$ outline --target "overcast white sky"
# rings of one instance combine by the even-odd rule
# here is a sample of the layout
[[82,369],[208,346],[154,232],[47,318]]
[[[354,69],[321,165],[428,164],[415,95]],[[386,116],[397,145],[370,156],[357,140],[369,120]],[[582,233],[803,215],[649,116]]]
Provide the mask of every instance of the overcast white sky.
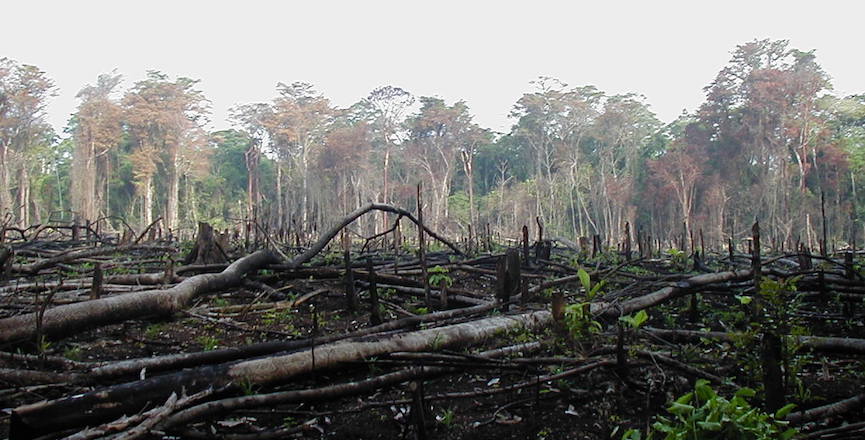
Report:
[[673,120],[684,109],[693,110],[703,101],[703,89],[729,59],[735,46],[757,38],[789,39],[793,48],[817,51],[817,60],[831,76],[837,94],[865,93],[861,21],[865,14],[865,2],[851,0],[793,1],[555,1],[311,1],[69,1],[5,0],[0,7],[3,25],[0,31],[0,55],[40,67],[55,81],[60,91],[49,106],[50,120],[59,132],[77,106],[76,92],[102,74],[116,68],[125,78],[126,87],[144,76],[148,69],[201,80],[200,87],[212,102],[212,128],[228,128],[227,109],[236,104],[266,101],[275,96],[276,82],[310,81],[337,106],[349,106],[380,85],[400,86],[417,96],[434,94],[450,102],[465,99],[479,124],[497,131],[507,131],[511,123],[506,117],[516,100],[531,88],[528,82],[542,75],[555,77],[572,86],[593,85],[610,94],[632,92],[645,95],[653,110],[665,122]]

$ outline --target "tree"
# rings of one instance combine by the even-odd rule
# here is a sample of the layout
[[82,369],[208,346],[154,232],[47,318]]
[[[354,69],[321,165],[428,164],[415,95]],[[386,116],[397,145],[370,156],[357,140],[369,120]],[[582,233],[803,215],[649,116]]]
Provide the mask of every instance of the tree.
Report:
[[[390,184],[391,162],[391,155],[395,147],[404,141],[404,131],[401,126],[404,121],[405,113],[415,100],[410,93],[398,87],[384,86],[373,90],[362,103],[372,109],[371,122],[374,129],[375,143],[383,152],[382,159],[382,188],[380,202],[389,205],[391,191]],[[387,228],[387,213],[381,212],[382,227]]]
[[195,87],[198,81],[181,77],[169,82],[168,76],[159,72],[149,71],[146,79],[136,83],[124,97],[125,117],[137,147],[133,156],[140,195],[143,201],[141,218],[143,227],[152,222],[153,202],[153,177],[159,170],[164,177],[164,221],[169,230],[178,227],[178,197],[184,157],[201,146],[203,140],[202,131],[208,111],[207,100]]
[[111,95],[120,82],[122,77],[117,73],[99,75],[96,86],[87,85],[75,96],[81,100],[76,116],[74,129],[75,147],[73,154],[71,198],[72,208],[80,219],[95,220],[101,215],[106,215],[109,194],[108,179],[110,172],[110,160],[109,153],[118,146],[122,138],[122,107],[112,99]]
[[285,165],[289,165],[300,174],[300,226],[303,231],[309,230],[310,222],[310,179],[309,170],[314,151],[322,145],[332,118],[333,111],[328,100],[320,94],[308,83],[296,82],[289,85],[280,82],[276,87],[279,95],[273,102],[271,114],[265,124],[270,138],[274,145],[278,164],[277,197],[281,200],[278,217],[278,227],[282,227],[284,216],[283,206],[291,206],[288,202],[288,193],[283,194],[282,187],[283,172]]
[[249,143],[244,155],[244,162],[247,170],[246,213],[247,218],[254,222],[258,221],[259,214],[258,209],[262,201],[261,196],[259,168],[261,161],[264,139],[267,134],[266,125],[268,119],[272,117],[272,109],[269,104],[260,103],[237,106],[232,109],[231,119],[242,127],[248,136]]
[[[47,100],[55,93],[54,83],[46,74],[34,66],[20,64],[8,58],[1,58],[0,63],[0,215],[12,215],[18,225],[23,226],[29,224],[32,201],[30,187],[29,160],[33,154],[32,148],[53,133],[45,120]],[[9,186],[11,173],[15,174],[16,187]],[[12,189],[15,189],[15,200],[13,205],[12,196]]]
[[466,105],[463,101],[459,101],[448,107],[441,98],[420,97],[421,107],[418,113],[407,121],[410,135],[410,146],[412,161],[424,171],[428,178],[433,192],[433,224],[437,227],[441,227],[448,216],[448,199],[454,175],[458,151],[461,145],[472,142],[469,137],[479,129],[472,121]]
[[642,96],[631,94],[611,96],[605,100],[602,112],[595,121],[592,154],[596,162],[596,170],[598,178],[597,190],[594,195],[595,208],[603,219],[604,231],[607,237],[614,237],[627,220],[634,225],[635,209],[633,202],[634,186],[645,157],[645,152],[653,137],[660,127],[660,123],[649,109]]
[[[737,47],[730,61],[706,89],[707,100],[699,110],[699,122],[706,130],[710,163],[726,181],[736,181],[737,190],[748,198],[738,204],[745,218],[765,218],[772,229],[769,235],[779,235],[784,242],[792,241],[794,228],[807,228],[809,212],[804,215],[793,215],[794,206],[809,205],[814,196],[825,189],[821,181],[818,157],[829,144],[826,121],[819,113],[819,103],[822,93],[830,87],[827,76],[815,61],[814,53],[790,49],[787,41],[756,40]],[[816,172],[816,179],[808,178]]]

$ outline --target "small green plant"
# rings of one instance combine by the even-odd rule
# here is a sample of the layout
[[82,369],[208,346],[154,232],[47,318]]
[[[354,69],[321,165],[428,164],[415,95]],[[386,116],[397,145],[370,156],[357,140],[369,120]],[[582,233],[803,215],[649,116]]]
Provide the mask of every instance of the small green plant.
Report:
[[605,284],[603,280],[597,283],[592,284],[590,275],[588,273],[585,269],[581,268],[578,271],[578,277],[580,281],[582,286],[586,293],[586,299],[590,301],[598,295]]
[[281,310],[270,310],[265,313],[262,318],[262,322],[267,325],[272,325],[278,323],[287,322],[291,321],[292,317],[291,311],[287,309],[283,309]]
[[537,432],[536,437],[537,440],[546,440],[548,436],[552,434],[552,431],[548,428],[543,428]]
[[[782,420],[796,405],[789,404],[780,409],[773,415],[767,414],[751,406],[747,399],[755,395],[754,389],[742,388],[737,391],[732,399],[727,399],[717,394],[703,378],[696,382],[695,391],[685,394],[672,403],[667,411],[674,417],[670,418],[659,416],[647,438],[651,440],[656,432],[663,436],[664,440],[715,440],[732,439],[755,440],[788,440],[797,434],[797,429],[787,427],[789,422]],[[621,438],[627,440],[640,439],[639,435],[630,430]]]
[[385,289],[381,289],[378,291],[380,299],[383,300],[388,300],[395,296],[398,292],[393,288],[387,288]]
[[63,357],[75,361],[79,361],[81,358],[81,348],[77,346],[72,346],[65,349],[63,353]]
[[429,308],[425,307],[421,306],[423,307],[417,307],[413,308],[412,312],[418,315],[424,315],[429,313]]
[[590,275],[581,267],[578,271],[578,277],[583,288],[586,293],[586,301],[575,304],[569,305],[565,308],[565,324],[570,334],[576,337],[586,336],[592,334],[600,333],[602,329],[601,323],[593,319],[590,308],[590,301],[603,292],[601,292],[601,288],[605,285],[604,281],[593,284]]
[[259,388],[248,378],[244,378],[237,384],[240,388],[244,395],[249,396],[256,394]]
[[144,336],[149,339],[153,339],[159,336],[161,332],[165,330],[165,324],[161,323],[152,323],[145,329]]
[[448,428],[452,427],[454,423],[454,419],[455,415],[454,411],[451,409],[444,409],[440,414],[436,416],[436,420],[443,425]]
[[205,336],[200,336],[197,340],[203,347],[203,351],[210,351],[214,350],[218,347],[220,342],[218,338],[213,336],[207,335]]
[[212,302],[213,306],[216,307],[225,307],[229,305],[229,301],[227,299],[219,297],[220,298],[215,298]]
[[649,316],[645,310],[641,310],[634,315],[628,315],[620,317],[619,321],[624,323],[628,325],[631,329],[636,330],[640,328],[644,323],[648,321]]
[[39,339],[38,345],[37,347],[38,353],[43,354],[47,352],[53,344],[43,335],[41,335]]
[[575,337],[582,337],[587,335],[600,333],[602,329],[600,322],[594,320],[590,310],[590,303],[586,302],[584,303],[568,305],[565,309],[565,324],[570,334]]
[[448,288],[452,286],[454,280],[448,275],[448,269],[441,266],[434,266],[428,270],[429,276],[429,281],[430,285],[435,286],[440,286]]
[[684,270],[687,266],[687,256],[685,252],[681,250],[673,248],[666,250],[665,252],[670,259],[673,266],[680,270]]

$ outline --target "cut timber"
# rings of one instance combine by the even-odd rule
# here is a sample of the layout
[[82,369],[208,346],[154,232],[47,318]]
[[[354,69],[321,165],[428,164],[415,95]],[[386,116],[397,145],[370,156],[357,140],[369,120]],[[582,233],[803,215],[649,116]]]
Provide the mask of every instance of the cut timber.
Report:
[[[195,393],[210,387],[217,389],[232,383],[253,385],[285,382],[297,376],[313,372],[313,353],[310,349],[294,353],[190,370],[119,385],[53,401],[45,401],[19,407],[13,410],[10,422],[10,439],[30,439],[44,434],[101,423],[123,415],[139,412],[148,405],[163,401],[173,392],[183,389],[188,393]],[[537,329],[549,324],[551,317],[549,312],[540,311],[510,316],[498,316],[447,326],[394,335],[376,340],[344,341],[317,346],[314,350],[314,366],[316,370],[336,367],[350,362],[399,351],[427,351],[450,347],[480,344],[500,333],[517,328]]]
[[[41,327],[44,335],[51,337],[63,335],[67,336],[83,329],[145,316],[160,315],[169,315],[179,310],[197,296],[205,292],[215,291],[239,284],[246,273],[279,261],[275,255],[268,251],[259,251],[234,262],[222,272],[217,274],[203,274],[188,278],[173,288],[144,291],[54,307],[45,311]],[[35,339],[37,315],[33,313],[7,318],[0,320],[0,344]]]

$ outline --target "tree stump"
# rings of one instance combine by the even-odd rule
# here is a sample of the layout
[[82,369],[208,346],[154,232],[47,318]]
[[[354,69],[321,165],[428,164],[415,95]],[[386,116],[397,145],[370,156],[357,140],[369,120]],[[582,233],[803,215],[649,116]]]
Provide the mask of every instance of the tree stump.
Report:
[[190,252],[184,259],[184,264],[219,264],[228,262],[228,257],[224,249],[225,245],[226,237],[219,233],[215,233],[212,227],[207,222],[198,222],[198,231],[195,244]]

